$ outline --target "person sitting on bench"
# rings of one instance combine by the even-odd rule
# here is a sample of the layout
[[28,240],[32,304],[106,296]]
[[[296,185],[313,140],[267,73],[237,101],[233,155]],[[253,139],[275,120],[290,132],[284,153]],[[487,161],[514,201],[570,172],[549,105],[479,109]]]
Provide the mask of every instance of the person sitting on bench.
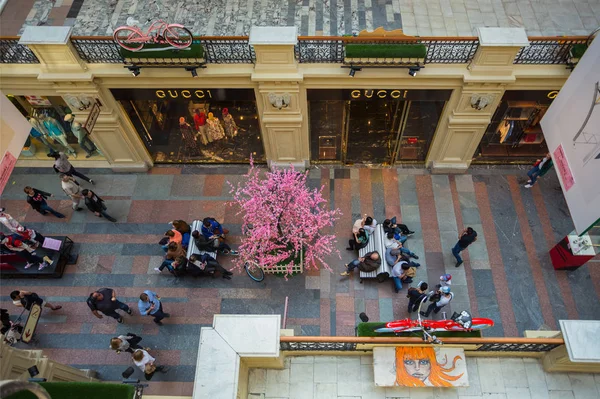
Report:
[[190,257],[187,268],[190,275],[194,276],[211,275],[214,279],[214,274],[216,271],[221,273],[222,278],[230,280],[233,273],[227,270],[208,254],[204,254],[200,255],[195,254]]
[[231,249],[229,245],[219,240],[215,237],[208,239],[202,234],[197,230],[191,233],[197,248],[200,251],[212,252],[216,252],[224,254],[238,255],[239,252]]
[[381,265],[381,257],[377,251],[368,252],[364,257],[360,257],[345,265],[346,270],[340,274],[343,276],[348,276],[352,273],[355,268],[359,268],[360,271],[367,272],[371,272],[378,269]]

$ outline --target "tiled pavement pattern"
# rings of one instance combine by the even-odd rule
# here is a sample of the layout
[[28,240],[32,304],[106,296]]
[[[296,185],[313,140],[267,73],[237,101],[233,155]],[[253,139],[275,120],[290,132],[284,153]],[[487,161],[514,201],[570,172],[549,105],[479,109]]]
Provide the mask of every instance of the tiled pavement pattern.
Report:
[[432,399],[436,398],[453,399],[580,399],[597,399],[600,395],[600,379],[598,375],[578,373],[567,374],[559,373],[545,373],[537,359],[519,358],[466,358],[470,386],[462,388],[416,388],[394,387],[386,388],[374,386],[373,363],[373,356],[304,356],[287,358],[284,370],[262,369],[250,369],[248,399],[288,398],[293,399],[409,399]]
[[[152,271],[161,262],[162,252],[157,243],[172,219],[191,220],[211,215],[222,221],[231,230],[233,242],[239,242],[240,218],[224,203],[230,199],[228,182],[239,182],[247,166],[191,166],[155,168],[146,174],[115,174],[107,170],[81,170],[97,181],[94,191],[107,200],[108,212],[119,220],[116,225],[97,218],[88,211],[73,212],[52,169],[16,168],[0,201],[12,215],[46,235],[67,234],[76,242],[79,264],[69,267],[61,280],[3,280],[0,305],[18,314],[7,296],[13,288],[31,289],[64,307],[59,312],[45,312],[38,328],[40,347],[55,360],[99,371],[102,379],[117,380],[130,361],[126,354],[117,355],[108,348],[108,339],[118,333],[134,332],[143,335],[144,343],[155,349],[159,362],[173,366],[167,375],[158,375],[149,392],[191,393],[200,327],[211,323],[214,313],[283,313],[285,298],[289,297],[288,326],[298,335],[353,335],[358,313],[365,311],[372,320],[387,321],[406,317],[405,289],[396,295],[390,283],[339,277],[343,265],[355,256],[344,248],[354,219],[367,212],[380,221],[394,214],[416,232],[406,244],[421,257],[417,277],[434,284],[444,272],[452,273],[455,300],[445,311],[469,309],[477,316],[494,318],[497,326],[485,332],[486,336],[520,336],[525,329],[556,328],[558,319],[599,319],[600,268],[584,266],[573,272],[553,271],[547,250],[573,229],[555,174],[544,179],[530,191],[521,187],[523,169],[470,169],[471,174],[454,176],[430,175],[422,169],[311,169],[308,183],[313,187],[324,186],[324,195],[332,207],[339,207],[344,214],[334,228],[342,258],[330,258],[335,273],[312,271],[288,279],[268,275],[263,283],[255,283],[238,271],[232,281],[220,279],[179,279]],[[118,296],[134,306],[142,290],[152,288],[164,298],[166,311],[173,315],[160,329],[148,317],[127,317],[124,326],[106,318],[99,320],[90,313],[84,301],[93,289],[108,286],[116,289]],[[56,194],[50,204],[68,216],[65,220],[38,214],[27,206],[21,187],[28,185]],[[457,231],[467,224],[477,229],[480,238],[465,254],[465,266],[457,269],[450,251],[457,239]],[[225,267],[232,267],[227,257],[222,257]]]
[[[382,27],[388,30],[403,28],[407,35],[434,36],[474,36],[478,27],[524,27],[530,36],[587,35],[600,24],[600,0],[230,0],[176,1],[144,0],[84,0],[81,9],[70,6],[82,0],[54,0],[54,7],[49,0],[36,0],[32,8],[28,4],[24,8],[32,10],[28,14],[3,17],[3,22],[13,21],[2,33],[6,35],[17,33],[19,25],[15,21],[19,21],[25,25],[36,25],[42,22],[48,25],[74,25],[76,35],[111,35],[114,28],[125,24],[127,17],[132,16],[143,23],[148,19],[162,18],[170,22],[182,23],[198,35],[248,35],[252,26],[297,26],[301,35],[339,36],[355,33],[361,30]],[[9,0],[9,3],[33,2],[31,0]]]

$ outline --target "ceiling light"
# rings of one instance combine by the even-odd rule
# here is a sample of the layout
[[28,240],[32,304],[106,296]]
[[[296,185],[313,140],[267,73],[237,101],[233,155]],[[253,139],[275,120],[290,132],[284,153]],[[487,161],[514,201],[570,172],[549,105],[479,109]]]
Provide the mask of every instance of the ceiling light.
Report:
[[350,77],[354,77],[356,72],[359,71],[363,70],[362,69],[361,67],[350,66],[350,70],[349,75]]
[[185,70],[191,73],[191,74],[193,78],[197,78],[198,76],[197,71],[197,67],[193,66],[189,67],[185,67]]
[[408,74],[413,77],[415,77],[420,70],[421,68],[420,66],[416,66],[414,67],[410,67],[409,70]]

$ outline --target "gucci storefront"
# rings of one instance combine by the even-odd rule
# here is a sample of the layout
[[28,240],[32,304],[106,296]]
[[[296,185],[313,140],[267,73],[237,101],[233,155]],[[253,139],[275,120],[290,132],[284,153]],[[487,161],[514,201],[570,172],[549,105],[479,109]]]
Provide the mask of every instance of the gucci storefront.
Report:
[[111,89],[112,94],[122,107],[151,155],[155,163],[247,163],[251,156],[258,162],[265,162],[265,156],[255,96],[253,89]]
[[359,89],[310,89],[306,91],[308,97],[311,150],[311,159],[312,163],[371,164],[392,165],[402,163],[424,163],[445,104],[449,100],[452,90]]

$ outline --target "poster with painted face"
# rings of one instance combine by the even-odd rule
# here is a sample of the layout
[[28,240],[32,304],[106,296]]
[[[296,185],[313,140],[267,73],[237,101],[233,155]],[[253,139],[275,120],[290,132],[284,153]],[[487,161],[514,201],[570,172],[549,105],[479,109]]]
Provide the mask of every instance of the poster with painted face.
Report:
[[413,387],[463,387],[469,385],[465,358],[463,348],[435,347],[406,347],[398,347],[374,348],[373,355],[375,385],[390,387],[394,386]]

